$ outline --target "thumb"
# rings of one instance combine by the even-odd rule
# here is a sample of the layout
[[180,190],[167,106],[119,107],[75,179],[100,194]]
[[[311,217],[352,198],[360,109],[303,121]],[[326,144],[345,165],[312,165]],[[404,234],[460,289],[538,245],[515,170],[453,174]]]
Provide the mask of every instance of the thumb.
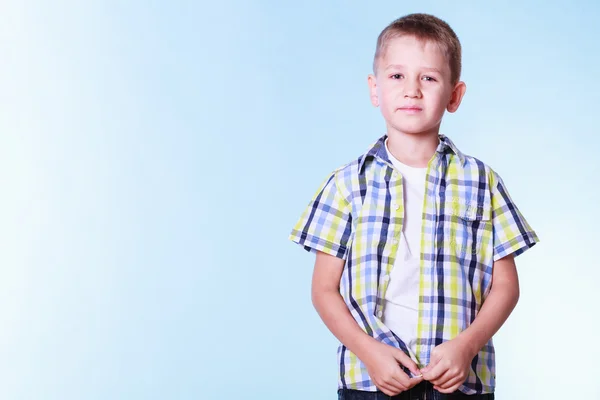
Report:
[[436,366],[439,361],[440,361],[441,357],[437,356],[434,354],[432,354],[432,358],[431,356],[430,362],[427,366],[420,370],[422,374],[423,373],[427,373],[428,372]]
[[395,359],[410,370],[414,375],[420,375],[419,369],[415,362],[407,355],[401,350],[396,348],[393,354]]

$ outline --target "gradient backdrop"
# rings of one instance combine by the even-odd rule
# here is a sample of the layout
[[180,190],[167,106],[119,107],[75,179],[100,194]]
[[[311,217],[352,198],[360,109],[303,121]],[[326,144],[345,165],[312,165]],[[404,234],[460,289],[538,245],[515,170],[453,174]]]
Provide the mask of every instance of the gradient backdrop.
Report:
[[360,155],[385,129],[379,111],[370,106],[366,82],[378,33],[394,18],[412,12],[432,12],[451,23],[463,43],[466,96],[458,114],[447,115],[442,129],[463,151],[485,161],[500,173],[518,205],[542,241],[517,260],[523,293],[517,309],[497,335],[498,399],[600,399],[599,300],[598,224],[600,156],[597,121],[600,92],[599,2],[589,1],[436,2],[282,1],[2,1],[0,7],[0,395],[2,400],[157,399],[334,399],[337,379],[336,342],[312,308],[309,291],[314,257],[287,239],[288,233],[322,180],[330,171]]

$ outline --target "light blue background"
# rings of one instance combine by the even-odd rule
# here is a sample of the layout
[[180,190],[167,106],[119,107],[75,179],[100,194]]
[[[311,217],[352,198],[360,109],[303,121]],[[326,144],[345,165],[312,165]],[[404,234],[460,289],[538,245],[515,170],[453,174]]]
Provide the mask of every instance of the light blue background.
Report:
[[4,1],[0,6],[0,399],[334,399],[337,379],[335,339],[324,326],[310,303],[310,281],[314,257],[287,239],[290,230],[327,173],[361,154],[385,130],[379,111],[370,106],[366,84],[377,35],[392,19],[411,12],[430,12],[450,22],[462,41],[467,92],[459,113],[447,116],[441,129],[465,152],[484,160],[502,176],[517,204],[543,242],[517,259],[523,292],[517,309],[496,337],[499,399],[599,398],[598,301],[599,264],[597,256],[599,146],[597,120],[600,101],[598,3],[591,1],[434,2],[358,1],[301,2],[251,1],[188,2],[128,1]]

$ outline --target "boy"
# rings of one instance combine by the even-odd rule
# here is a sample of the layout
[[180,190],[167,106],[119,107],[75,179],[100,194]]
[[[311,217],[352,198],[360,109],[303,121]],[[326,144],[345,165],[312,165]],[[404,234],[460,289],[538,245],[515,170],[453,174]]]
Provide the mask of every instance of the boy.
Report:
[[316,255],[312,284],[312,301],[322,320],[341,343],[338,349],[339,376],[338,399],[408,399],[494,399],[495,375],[493,336],[509,316],[519,298],[519,287],[514,258],[540,240],[512,201],[500,176],[480,160],[461,153],[449,138],[438,132],[444,111],[456,112],[467,87],[460,81],[461,47],[455,32],[444,21],[427,14],[411,14],[396,20],[383,30],[378,38],[372,74],[368,78],[372,105],[380,107],[388,131],[356,160],[335,170],[325,179],[292,231],[289,238]]

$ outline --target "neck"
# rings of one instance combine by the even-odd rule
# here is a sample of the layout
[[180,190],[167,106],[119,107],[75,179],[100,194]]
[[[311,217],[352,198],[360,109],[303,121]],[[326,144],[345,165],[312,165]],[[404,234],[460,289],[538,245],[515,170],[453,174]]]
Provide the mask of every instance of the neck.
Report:
[[433,156],[439,144],[439,140],[437,131],[433,131],[429,133],[409,134],[397,131],[388,130],[388,141],[387,145],[389,150],[394,157],[403,163],[412,167],[422,168],[427,167],[429,162]]

